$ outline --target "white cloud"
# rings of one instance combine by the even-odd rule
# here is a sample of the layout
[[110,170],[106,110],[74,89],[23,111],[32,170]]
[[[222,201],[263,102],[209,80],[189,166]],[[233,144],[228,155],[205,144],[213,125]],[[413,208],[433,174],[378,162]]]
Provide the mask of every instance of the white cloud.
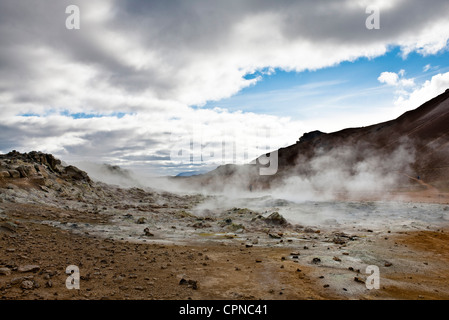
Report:
[[[330,1],[324,2],[279,0],[275,2],[245,1],[114,1],[50,0],[34,5],[22,0],[2,0],[0,4],[0,112],[1,151],[13,148],[25,150],[37,149],[73,157],[92,157],[99,161],[110,160],[131,164],[138,156],[142,159],[167,154],[168,132],[181,132],[192,126],[244,132],[250,142],[256,142],[258,128],[272,127],[275,148],[294,142],[303,132],[312,129],[311,125],[285,118],[251,113],[194,109],[189,107],[232,96],[244,88],[255,84],[263,78],[245,79],[245,75],[262,70],[272,71],[276,68],[291,71],[314,70],[365,57],[372,58],[385,54],[390,46],[400,45],[404,56],[414,51],[426,56],[445,49],[449,36],[448,1],[436,1],[437,11],[423,1],[378,1],[381,10],[381,29],[373,33],[365,28],[365,6],[372,1]],[[405,71],[381,73],[378,81],[402,90],[414,88],[414,79],[405,77]],[[71,31],[64,29],[65,8],[69,3],[81,6],[81,30]],[[107,117],[77,120],[57,115],[61,112],[98,114],[127,113],[123,118]],[[41,117],[16,117],[24,113],[41,115]],[[168,160],[157,160],[157,165],[170,165]]]
[[388,85],[395,86],[398,84],[399,77],[397,73],[393,72],[382,72],[378,79],[379,82],[384,83]]
[[429,80],[426,81],[420,86],[411,92],[406,96],[400,96],[395,103],[397,105],[402,107],[406,107],[410,109],[418,107],[427,101],[444,92],[449,88],[449,72],[441,74],[438,74],[434,76]]
[[415,85],[415,82],[413,78],[405,78],[405,70],[401,69],[398,73],[392,72],[382,72],[378,79],[379,82],[382,83],[392,86],[401,87],[399,88],[407,87],[411,87]]

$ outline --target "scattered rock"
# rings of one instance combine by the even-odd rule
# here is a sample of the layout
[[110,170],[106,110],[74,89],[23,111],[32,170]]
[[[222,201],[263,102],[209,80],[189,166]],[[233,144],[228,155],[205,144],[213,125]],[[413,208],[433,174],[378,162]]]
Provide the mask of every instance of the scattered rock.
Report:
[[360,283],[365,283],[365,281],[359,277],[355,276],[357,277],[354,277],[354,281]]
[[392,264],[391,262],[385,262],[384,266],[385,264],[385,267],[389,267],[393,265]]
[[23,266],[19,266],[17,271],[22,273],[31,272],[36,272],[40,270],[40,266],[36,265],[25,265]]
[[144,235],[147,236],[151,237],[155,235],[151,233],[149,229],[150,228],[145,228],[144,231]]
[[270,238],[277,239],[281,239],[281,236],[278,234],[270,233],[268,234]]
[[5,222],[0,225],[0,231],[8,232],[11,233],[15,233],[17,228],[17,225],[11,222]]
[[341,262],[341,259],[335,256],[333,258],[334,261]]
[[29,290],[34,288],[34,282],[29,280],[24,280],[23,282],[22,280],[21,287],[22,289]]
[[147,220],[143,217],[141,217],[135,222],[138,224],[144,224],[146,221]]
[[7,276],[11,274],[11,270],[10,269],[5,267],[6,268],[0,268],[0,275],[5,275]]
[[321,262],[321,259],[316,257],[312,259],[312,263],[315,264],[317,264]]
[[198,282],[195,280],[188,279],[182,278],[179,283],[179,285],[185,285],[189,288],[193,288],[191,289],[196,290],[198,289]]
[[346,244],[346,241],[340,237],[336,236],[338,237],[334,237],[333,241],[332,239],[333,243],[340,245]]

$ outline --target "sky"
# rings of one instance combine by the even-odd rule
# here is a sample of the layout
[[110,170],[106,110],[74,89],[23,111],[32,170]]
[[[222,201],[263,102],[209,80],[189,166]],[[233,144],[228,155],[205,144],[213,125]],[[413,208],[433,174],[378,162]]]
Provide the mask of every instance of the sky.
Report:
[[[360,127],[393,119],[418,106],[449,88],[449,2],[445,0],[312,1],[290,0],[172,0],[166,1],[122,0],[46,0],[40,1],[0,0],[0,152],[36,150],[53,154],[70,164],[86,161],[119,165],[150,175],[175,175],[181,172],[204,172],[225,163],[245,163],[266,152],[294,144],[303,133],[315,130],[333,132],[349,127]],[[378,28],[367,28],[370,22],[378,22]],[[74,4],[80,12],[66,9]]]

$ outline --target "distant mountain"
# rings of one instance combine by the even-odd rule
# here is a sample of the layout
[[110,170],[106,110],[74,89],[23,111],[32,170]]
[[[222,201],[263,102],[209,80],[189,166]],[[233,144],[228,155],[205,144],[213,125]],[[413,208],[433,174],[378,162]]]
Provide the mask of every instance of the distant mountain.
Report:
[[198,175],[204,173],[200,171],[191,171],[189,172],[182,172],[176,175],[176,177],[186,177]]
[[[256,164],[238,165],[224,165],[208,173],[190,178],[189,182],[219,190],[223,185],[235,184],[247,189],[262,189],[282,185],[287,178],[300,177],[306,182],[317,185],[316,180],[328,174],[327,180],[322,180],[324,185],[342,180],[355,180],[350,177],[360,177],[360,182],[372,180],[374,184],[378,179],[386,180],[394,176],[395,187],[428,185],[443,190],[449,190],[449,90],[425,103],[416,109],[405,113],[396,119],[365,127],[345,129],[334,133],[326,133],[315,131],[303,135],[296,144],[277,150],[278,166],[275,175],[263,176],[259,174],[261,166],[258,157]],[[275,151],[266,155],[275,157]]]

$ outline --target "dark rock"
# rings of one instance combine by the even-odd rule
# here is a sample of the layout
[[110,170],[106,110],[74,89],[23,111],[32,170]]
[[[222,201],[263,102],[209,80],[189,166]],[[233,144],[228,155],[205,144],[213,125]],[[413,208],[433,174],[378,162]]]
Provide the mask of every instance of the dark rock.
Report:
[[188,279],[182,278],[179,283],[179,285],[186,285],[186,286],[195,290],[199,289],[198,288],[198,282],[195,280]]
[[146,236],[150,236],[151,237],[155,235],[151,233],[149,229],[150,228],[145,228],[144,231],[144,235]]
[[73,166],[68,166],[64,168],[64,174],[69,177],[75,180],[81,180],[89,182],[91,181],[87,173]]
[[354,277],[354,281],[360,283],[365,283],[365,281],[359,277]]
[[333,243],[340,245],[346,244],[346,241],[340,237],[334,237],[333,241],[332,239]]
[[266,223],[276,225],[285,225],[288,223],[286,219],[281,215],[277,212],[273,212],[273,213],[268,216],[268,217],[264,219]]

